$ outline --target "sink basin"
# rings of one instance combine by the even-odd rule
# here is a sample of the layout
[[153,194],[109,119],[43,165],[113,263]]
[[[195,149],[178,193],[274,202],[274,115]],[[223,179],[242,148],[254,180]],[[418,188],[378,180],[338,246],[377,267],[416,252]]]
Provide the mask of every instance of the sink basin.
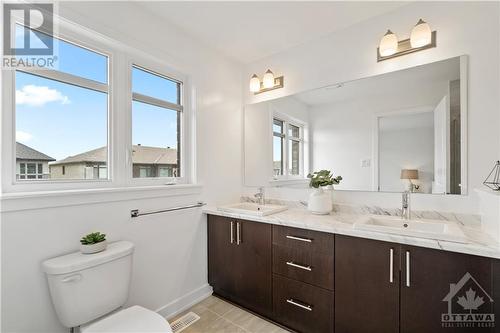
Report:
[[287,206],[277,205],[269,205],[271,204],[262,205],[254,203],[240,203],[238,204],[230,205],[226,206],[218,207],[218,210],[228,212],[256,216],[264,216],[269,215],[283,211],[287,210]]
[[467,238],[461,229],[456,225],[436,220],[405,220],[400,217],[390,216],[364,216],[357,221],[354,225],[354,228],[364,230],[389,233],[415,237],[432,239],[449,241],[463,243],[468,243]]

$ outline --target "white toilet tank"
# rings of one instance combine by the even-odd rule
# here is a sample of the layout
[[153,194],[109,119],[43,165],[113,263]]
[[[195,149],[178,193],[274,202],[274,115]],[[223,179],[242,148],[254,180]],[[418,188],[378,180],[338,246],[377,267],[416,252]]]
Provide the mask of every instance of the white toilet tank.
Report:
[[46,260],[42,265],[47,277],[53,304],[60,321],[65,327],[75,327],[89,322],[106,314],[123,305],[127,300],[131,275],[132,257],[134,246],[131,242],[125,241],[110,243],[105,251],[93,254],[82,254],[78,252]]

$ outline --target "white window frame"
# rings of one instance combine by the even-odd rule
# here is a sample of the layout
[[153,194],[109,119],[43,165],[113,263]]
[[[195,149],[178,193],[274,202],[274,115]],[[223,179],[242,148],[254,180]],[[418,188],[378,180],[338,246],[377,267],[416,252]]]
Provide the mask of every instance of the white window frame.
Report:
[[[163,185],[186,184],[192,182],[192,176],[191,155],[193,151],[192,146],[192,140],[189,135],[192,121],[188,106],[189,102],[186,84],[188,77],[172,69],[167,65],[158,61],[148,56],[136,54],[135,56],[128,59],[128,67],[129,105],[128,131],[127,166],[127,173],[128,185],[133,186],[156,185]],[[133,178],[132,149],[132,130],[133,126],[132,121],[132,103],[136,100],[151,105],[171,110],[180,112],[180,165],[181,177],[157,177]],[[137,93],[132,92],[132,71],[133,67],[161,76],[173,81],[180,83],[180,103],[179,105]],[[190,149],[188,153],[187,149]]]
[[169,64],[162,62],[146,53],[131,47],[60,17],[56,17],[58,28],[55,37],[104,55],[108,57],[108,156],[107,167],[108,179],[56,180],[31,181],[25,180],[16,182],[15,127],[15,70],[1,70],[1,84],[2,104],[1,125],[2,129],[1,138],[2,156],[11,156],[2,160],[1,167],[2,193],[26,193],[44,191],[53,191],[107,189],[136,186],[143,188],[148,185],[153,189],[157,189],[156,185],[163,185],[172,183],[172,181],[163,177],[156,179],[141,179],[136,181],[132,178],[131,161],[131,110],[132,104],[131,67],[132,63],[182,82],[183,87],[181,96],[184,108],[182,115],[181,164],[183,179],[175,178],[176,183],[195,184],[194,137],[194,103],[190,100],[195,96],[190,94],[191,82],[189,77],[172,69]]
[[[276,176],[273,171],[273,180],[299,180],[305,178],[306,154],[306,143],[307,127],[308,129],[307,123],[293,118],[285,114],[274,111],[271,120],[273,125],[275,119],[283,122],[284,133],[283,138],[283,152],[282,156],[283,160],[283,175]],[[299,175],[294,175],[290,174],[289,165],[289,153],[288,153],[290,141],[298,141],[300,146],[299,157],[300,157],[299,164]],[[292,137],[288,134],[290,125],[298,127],[300,136],[299,138]],[[275,135],[271,125],[271,133],[273,139]],[[273,148],[274,146],[271,140],[271,142]],[[274,156],[274,152],[272,148],[273,156]]]

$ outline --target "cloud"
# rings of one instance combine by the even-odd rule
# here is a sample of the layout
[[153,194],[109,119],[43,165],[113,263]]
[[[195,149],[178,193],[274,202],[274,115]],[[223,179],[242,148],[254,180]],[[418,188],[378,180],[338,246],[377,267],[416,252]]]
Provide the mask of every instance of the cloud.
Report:
[[62,104],[69,104],[70,102],[69,98],[61,93],[60,91],[44,86],[28,85],[24,85],[21,90],[16,90],[16,105],[25,105],[38,107],[50,102],[59,102]]
[[32,138],[33,137],[32,134],[26,132],[20,131],[16,131],[16,141],[18,141],[24,143],[30,141]]

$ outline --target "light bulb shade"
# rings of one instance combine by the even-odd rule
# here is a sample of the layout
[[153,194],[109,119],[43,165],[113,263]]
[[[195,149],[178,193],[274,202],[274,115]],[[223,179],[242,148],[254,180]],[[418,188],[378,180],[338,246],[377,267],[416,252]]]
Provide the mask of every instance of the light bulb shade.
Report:
[[398,41],[397,37],[394,33],[389,30],[387,32],[382,38],[379,45],[379,50],[380,56],[388,56],[392,55],[396,53],[398,49]]
[[255,74],[250,78],[249,88],[251,92],[258,92],[260,89],[260,81],[257,75]]
[[432,39],[432,32],[430,27],[429,24],[420,19],[413,29],[412,29],[410,37],[410,43],[412,48],[417,48],[425,46],[431,43]]
[[419,179],[418,170],[414,169],[402,169],[401,172],[400,179],[411,179],[409,180],[415,179]]
[[268,69],[264,75],[263,78],[263,87],[266,88],[272,88],[275,84],[275,80],[274,75],[272,71]]

